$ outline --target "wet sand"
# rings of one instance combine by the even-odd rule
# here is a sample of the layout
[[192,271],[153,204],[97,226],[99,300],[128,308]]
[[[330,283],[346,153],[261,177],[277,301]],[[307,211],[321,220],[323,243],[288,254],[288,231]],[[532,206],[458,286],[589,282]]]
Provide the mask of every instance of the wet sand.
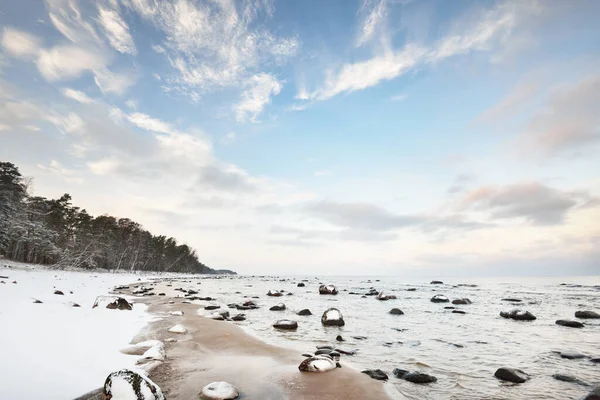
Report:
[[[164,340],[172,337],[178,342],[170,343],[166,342],[167,360],[152,371],[149,377],[159,385],[168,400],[187,400],[198,399],[198,394],[206,384],[216,381],[227,381],[239,389],[241,399],[280,400],[345,399],[385,399],[389,398],[382,383],[344,365],[343,355],[340,362],[343,367],[324,373],[302,373],[297,368],[304,357],[296,351],[269,345],[249,335],[231,321],[218,321],[199,316],[197,312],[202,306],[198,304],[182,304],[183,297],[166,296],[138,297],[136,301],[149,305],[148,312],[158,317],[133,339],[132,343],[153,339]],[[172,294],[172,287],[166,287],[166,282],[153,283],[154,292]],[[188,334],[177,334],[168,332],[169,327],[180,323],[187,328]],[[172,285],[189,289],[194,288],[194,284],[178,282]],[[185,316],[169,316],[170,311],[183,311]],[[251,313],[246,313],[248,318],[252,318]],[[240,302],[247,300],[240,296]],[[130,294],[129,290],[122,293]],[[172,300],[176,303],[168,304]]]

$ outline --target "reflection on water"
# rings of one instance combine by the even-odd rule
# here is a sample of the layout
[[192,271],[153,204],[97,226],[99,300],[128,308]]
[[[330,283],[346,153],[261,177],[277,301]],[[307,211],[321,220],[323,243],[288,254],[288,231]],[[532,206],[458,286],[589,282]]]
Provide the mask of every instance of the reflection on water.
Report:
[[[431,399],[579,399],[590,389],[577,384],[553,380],[552,375],[558,373],[577,376],[580,380],[594,384],[600,383],[600,365],[586,360],[568,360],[560,358],[554,351],[576,351],[594,357],[600,357],[600,320],[582,320],[587,325],[581,330],[554,325],[556,319],[574,319],[575,310],[594,310],[600,312],[600,277],[544,278],[446,279],[442,285],[432,285],[422,280],[408,281],[404,278],[369,278],[359,277],[297,278],[230,277],[221,279],[204,279],[199,287],[202,295],[216,297],[216,304],[241,303],[244,297],[258,296],[259,309],[243,311],[249,319],[238,324],[251,333],[270,343],[299,350],[299,354],[314,351],[317,344],[332,343],[345,350],[360,349],[355,356],[342,356],[342,363],[357,368],[379,368],[391,375],[388,384],[398,398]],[[423,371],[439,378],[436,384],[418,385],[397,379],[390,372],[395,368]],[[494,378],[495,369],[505,366],[522,369],[533,378],[522,385],[502,383]],[[537,317],[537,321],[521,322],[500,318],[498,312],[514,308],[515,304],[503,301],[504,297],[522,299],[517,305],[531,312]],[[343,327],[322,327],[320,321],[321,314],[329,307],[339,308],[347,324]],[[442,294],[451,299],[469,298],[473,304],[454,306],[467,314],[457,314],[444,308],[453,304],[429,302],[434,294]],[[373,296],[363,298],[348,292],[366,293],[372,287],[397,296],[397,300],[379,301]],[[300,324],[297,331],[279,331],[272,328],[274,321],[285,318],[294,319]],[[319,282],[336,285],[340,293],[336,296],[318,295]],[[266,297],[270,289],[292,292],[292,296]],[[270,307],[281,302],[287,306],[286,311],[269,311]],[[310,308],[313,316],[298,316],[294,313],[303,308]],[[405,315],[389,315],[389,310],[395,307],[401,309]],[[342,335],[346,341],[340,344],[335,341],[336,335]],[[307,287],[296,287],[304,279]],[[476,288],[457,284],[477,284]],[[352,336],[367,336],[363,341]]]

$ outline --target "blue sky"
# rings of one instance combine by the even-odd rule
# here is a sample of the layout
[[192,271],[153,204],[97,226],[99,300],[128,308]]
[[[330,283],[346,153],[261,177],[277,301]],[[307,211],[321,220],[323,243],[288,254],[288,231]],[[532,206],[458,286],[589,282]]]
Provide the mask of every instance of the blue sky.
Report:
[[244,273],[461,275],[544,274],[599,274],[600,204],[600,27],[597,23],[599,2],[493,1],[363,0],[359,1],[105,0],[0,1],[0,7],[0,159],[15,162],[32,181],[34,193],[50,197],[71,192],[75,203],[95,214],[108,213],[137,220],[153,232],[172,235],[196,248],[202,261],[215,268],[232,268]]

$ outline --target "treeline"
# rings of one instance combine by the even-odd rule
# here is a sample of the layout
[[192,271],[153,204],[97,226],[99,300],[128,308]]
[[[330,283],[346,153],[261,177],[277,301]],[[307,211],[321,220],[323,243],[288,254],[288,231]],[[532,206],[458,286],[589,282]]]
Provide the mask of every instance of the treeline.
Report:
[[127,218],[117,218],[107,215],[92,217],[86,210],[72,205],[70,194],[65,194],[57,199],[50,199],[29,195],[26,182],[15,165],[8,162],[0,162],[0,255],[11,260],[31,263],[53,265],[60,268],[74,268],[149,271],[163,271],[193,273],[221,273],[229,271],[215,271],[198,261],[195,251],[185,244],[178,244],[175,238],[163,236],[155,236],[143,229],[141,225]]

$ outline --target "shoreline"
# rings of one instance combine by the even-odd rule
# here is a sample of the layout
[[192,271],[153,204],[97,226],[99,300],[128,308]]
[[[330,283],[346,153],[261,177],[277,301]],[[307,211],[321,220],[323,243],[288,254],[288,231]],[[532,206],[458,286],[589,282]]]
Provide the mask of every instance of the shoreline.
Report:
[[[343,367],[324,373],[301,373],[297,367],[304,358],[298,351],[268,344],[230,321],[218,321],[198,315],[201,305],[181,303],[185,297],[161,296],[139,297],[132,294],[131,290],[117,292],[149,306],[146,311],[154,318],[133,338],[132,343],[153,339],[163,340],[173,337],[177,342],[164,342],[168,359],[150,372],[150,377],[161,389],[166,398],[173,400],[195,400],[204,386],[215,381],[226,381],[237,387],[243,398],[259,398],[265,400],[289,400],[346,399],[356,398],[365,399],[387,399],[391,398],[382,382],[375,380],[344,364],[344,359],[340,361]],[[158,292],[170,292],[167,282],[171,281],[192,288],[190,284],[185,285],[185,279],[169,279],[134,283],[153,287]],[[185,334],[168,333],[167,329],[176,324],[183,324],[189,332]],[[169,316],[170,311],[184,311],[184,316]],[[97,399],[91,393],[78,399]]]

